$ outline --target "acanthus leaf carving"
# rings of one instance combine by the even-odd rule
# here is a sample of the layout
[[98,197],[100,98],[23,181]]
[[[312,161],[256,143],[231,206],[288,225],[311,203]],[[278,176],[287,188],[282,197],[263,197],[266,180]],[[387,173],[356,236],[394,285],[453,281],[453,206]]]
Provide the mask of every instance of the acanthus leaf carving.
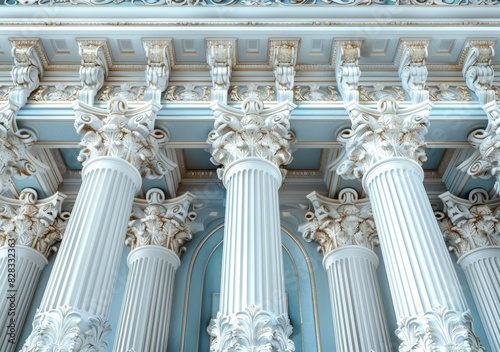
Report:
[[38,311],[34,318],[33,329],[20,352],[44,352],[63,351],[86,352],[107,352],[107,344],[104,340],[111,330],[111,327],[107,320],[98,316],[90,316],[86,313],[65,305],[46,312],[42,312]]
[[210,352],[241,351],[273,351],[292,352],[296,350],[293,342],[288,338],[292,333],[292,328],[287,315],[276,316],[275,314],[263,310],[259,307],[252,305],[244,310],[230,315],[224,315],[219,312],[216,318],[211,320],[210,324],[207,329],[208,333],[215,339],[211,342]]
[[360,49],[363,41],[357,40],[341,40],[336,42],[335,40],[332,60],[335,65],[335,70],[337,86],[344,102],[347,103],[353,100],[357,102],[359,101],[358,85],[361,74],[359,66]]
[[230,81],[233,65],[236,64],[236,40],[207,40],[207,62],[210,68],[210,72],[213,86],[212,91],[212,100],[217,100],[225,104],[227,103],[229,87],[230,87]]
[[306,219],[309,221],[298,228],[304,239],[309,242],[314,241],[319,244],[318,251],[325,255],[334,250],[346,245],[357,245],[366,247],[372,249],[379,244],[370,204],[368,199],[359,200],[357,192],[354,189],[346,188],[339,193],[339,200],[335,200],[322,196],[315,192],[312,193],[307,196],[314,208],[314,212],[310,212],[306,213]]
[[288,100],[293,102],[293,90],[296,71],[295,69],[299,47],[299,40],[270,40],[270,62],[272,63],[275,80],[277,101],[282,102]]
[[462,71],[464,78],[469,89],[475,92],[482,106],[490,102],[495,100],[495,94],[491,87],[494,77],[494,71],[492,65],[492,60],[495,53],[493,47],[495,41],[485,41],[471,40],[466,43],[465,50],[467,54],[464,61]]
[[99,40],[78,40],[79,50],[79,54],[81,58],[81,65],[79,73],[82,86],[82,89],[77,92],[77,96],[78,100],[88,105],[93,105],[95,96],[99,90],[103,87],[105,79],[108,74],[110,59],[106,53],[108,50],[106,40]]
[[191,83],[187,83],[182,89],[175,85],[168,88],[164,97],[164,101],[210,101],[211,97],[211,89],[207,86],[199,87]]
[[428,54],[427,45],[428,47],[429,40],[402,40],[400,43],[399,54],[399,75],[402,81],[402,85],[405,91],[410,95],[412,103],[417,104],[426,100],[429,99],[429,93],[426,87],[426,83],[428,72],[426,65],[426,61]]
[[120,96],[129,101],[133,101],[152,100],[150,99],[145,99],[145,94],[148,88],[146,86],[138,84],[139,85],[133,85],[129,83],[124,83],[119,87],[115,87],[110,85],[104,86],[99,95],[98,98],[99,101],[107,101],[111,100],[114,96]]
[[450,245],[450,250],[455,252],[459,258],[460,257],[472,250],[481,247],[493,245],[500,245],[500,225],[498,224],[497,215],[500,214],[500,202],[496,200],[490,201],[487,192],[481,189],[475,189],[470,192],[468,200],[462,199],[453,195],[448,191],[440,196],[444,204],[444,213],[438,213],[437,215],[442,232],[445,239]]
[[378,83],[371,86],[359,86],[358,88],[359,96],[359,100],[369,102],[378,101],[383,98],[388,97],[392,97],[398,101],[405,101],[405,94],[402,88],[397,86],[389,87],[385,87],[382,83]]
[[173,44],[172,39],[162,40],[144,40],[143,43],[148,60],[145,72],[146,81],[148,86],[144,96],[144,101],[153,100],[160,103],[162,93],[167,87],[170,74],[170,56],[173,49]]
[[35,101],[39,102],[44,101],[72,101],[76,100],[78,91],[82,88],[77,86],[69,88],[65,85],[60,83],[53,86],[48,86],[44,85],[39,87],[29,98],[30,101]]
[[485,351],[478,338],[472,332],[472,319],[469,313],[456,312],[445,307],[438,306],[420,316],[404,317],[399,318],[397,324],[396,334],[401,341],[399,352],[418,352],[437,351],[441,352],[480,351]]
[[69,212],[61,212],[61,205],[66,196],[59,192],[50,197],[43,200],[38,200],[38,194],[34,189],[26,188],[21,192],[19,200],[0,197],[0,247],[7,244],[8,239],[14,239],[16,244],[31,247],[47,257],[56,250],[55,244],[61,240],[64,233],[69,216]]
[[415,161],[421,165],[427,158],[425,154],[425,137],[429,123],[429,116],[432,105],[428,100],[404,109],[400,109],[396,100],[391,97],[385,97],[378,102],[377,110],[366,108],[353,101],[345,105],[352,123],[352,128],[342,131],[338,139],[345,147],[344,156],[334,165],[337,169],[337,173],[346,179],[361,178],[374,163],[392,157],[405,157]]
[[131,216],[128,227],[126,244],[133,250],[140,247],[148,245],[157,245],[171,250],[179,256],[185,251],[184,244],[192,239],[191,224],[196,217],[195,213],[188,210],[195,196],[189,192],[173,199],[165,200],[165,194],[159,189],[150,189],[146,195],[146,200],[136,200],[133,207]]
[[[296,138],[290,128],[289,116],[295,105],[285,102],[271,109],[264,110],[264,105],[262,101],[252,98],[248,98],[242,103],[241,111],[216,102],[211,105],[215,118],[214,129],[209,134],[207,141],[211,146],[212,162],[217,165],[229,166],[232,162],[245,157],[260,157],[272,162],[278,167],[292,162],[291,147]],[[224,168],[218,168],[218,175],[221,179]],[[285,170],[281,169],[283,176],[285,176]]]
[[74,105],[76,115],[75,126],[77,133],[84,135],[80,144],[83,148],[80,153],[78,160],[84,164],[91,159],[100,156],[112,156],[122,158],[137,168],[143,177],[154,178],[160,177],[177,166],[167,157],[162,145],[169,139],[168,131],[154,128],[155,117],[160,108],[159,104],[153,101],[146,102],[140,107],[129,111],[127,102],[123,97],[117,96],[109,100],[107,110],[95,108],[80,102]]
[[305,101],[338,101],[338,96],[335,87],[331,86],[326,87],[327,91],[323,90],[318,84],[312,84],[307,88],[300,86],[294,86],[294,101],[298,102]]
[[269,86],[260,87],[256,84],[252,83],[245,87],[235,86],[231,87],[230,92],[230,101],[243,101],[247,98],[254,98],[263,101],[272,101],[275,99],[274,95],[275,91],[275,87]]

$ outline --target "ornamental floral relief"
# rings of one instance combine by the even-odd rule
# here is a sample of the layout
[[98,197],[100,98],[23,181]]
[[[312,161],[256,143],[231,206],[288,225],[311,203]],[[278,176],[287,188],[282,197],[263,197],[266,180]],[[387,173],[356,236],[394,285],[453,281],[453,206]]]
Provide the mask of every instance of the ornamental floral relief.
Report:
[[275,88],[272,86],[259,86],[256,84],[250,84],[247,86],[242,87],[238,86],[232,86],[229,93],[230,101],[243,101],[247,98],[252,98],[257,99],[263,101],[271,101],[275,100]]
[[77,94],[81,87],[77,86],[68,87],[67,85],[61,84],[57,84],[54,86],[41,86],[36,90],[35,90],[28,100],[32,101],[39,101],[37,102],[46,101],[73,101],[77,99]]
[[373,101],[378,101],[383,98],[391,97],[398,101],[405,101],[405,94],[402,88],[397,86],[387,87],[380,83],[378,83],[371,86],[358,86],[359,96],[359,100],[368,102]]
[[11,86],[6,86],[0,85],[0,101],[8,101],[10,91],[15,87]]
[[183,87],[175,86],[169,86],[163,99],[165,101],[211,101],[211,88],[207,86],[196,86],[192,83],[188,83]]
[[433,101],[438,101],[461,102],[472,101],[472,96],[471,96],[467,87],[463,86],[450,87],[448,84],[442,83],[435,86],[427,86],[426,88],[429,92],[429,98]]
[[321,87],[317,84],[312,84],[306,87],[302,86],[294,86],[294,101],[298,102],[307,101],[338,101],[338,95],[336,90],[334,86]]
[[144,95],[147,87],[143,85],[132,85],[128,83],[124,83],[118,87],[112,86],[110,85],[103,87],[98,97],[98,101],[108,101],[115,97],[119,96],[129,101],[140,101],[144,100]]

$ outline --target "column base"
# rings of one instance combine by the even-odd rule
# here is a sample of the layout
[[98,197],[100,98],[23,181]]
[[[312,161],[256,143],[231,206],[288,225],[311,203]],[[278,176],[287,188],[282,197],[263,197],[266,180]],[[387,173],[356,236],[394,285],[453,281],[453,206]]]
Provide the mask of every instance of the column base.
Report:
[[472,318],[468,312],[463,313],[450,310],[445,307],[435,307],[432,312],[427,312],[423,315],[410,317],[402,317],[398,320],[396,334],[401,341],[399,351],[403,352],[418,351],[466,351],[468,352],[485,351],[479,340],[474,334],[472,330]]
[[210,336],[214,337],[210,348],[210,352],[244,351],[253,351],[257,347],[262,347],[267,351],[275,351],[292,352],[296,350],[293,342],[288,338],[292,333],[292,327],[286,314],[277,316],[270,312],[264,311],[253,305],[244,310],[234,314],[226,315],[218,313],[216,318],[211,321],[207,330]]
[[34,319],[32,332],[26,341],[20,352],[30,352],[71,351],[73,352],[84,351],[107,352],[107,345],[104,339],[111,330],[110,324],[101,317],[88,315],[88,314],[68,306],[64,306],[45,312],[37,312]]

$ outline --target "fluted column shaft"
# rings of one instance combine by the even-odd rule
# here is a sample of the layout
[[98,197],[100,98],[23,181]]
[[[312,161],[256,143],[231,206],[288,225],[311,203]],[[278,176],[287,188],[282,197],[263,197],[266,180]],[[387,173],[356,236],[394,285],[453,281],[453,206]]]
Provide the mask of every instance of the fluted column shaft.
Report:
[[482,322],[486,332],[492,351],[500,351],[500,253],[500,246],[488,246],[478,248],[463,255],[458,261],[465,273],[468,282]]
[[220,309],[221,314],[231,314],[239,312],[250,306],[254,305],[278,315],[286,314],[286,306],[280,230],[278,190],[281,184],[281,175],[279,169],[272,163],[266,160],[257,158],[245,158],[231,164],[225,172],[223,180],[227,190],[223,258],[221,278]]
[[387,273],[396,315],[398,319],[398,335],[403,342],[399,349],[409,348],[415,343],[432,350],[446,346],[469,347],[473,351],[480,351],[470,327],[471,321],[465,299],[444,242],[437,222],[423,186],[423,170],[417,163],[408,158],[394,157],[377,162],[369,168],[363,179],[364,187],[369,194]]
[[366,247],[355,245],[341,247],[330,252],[324,257],[323,265],[327,273],[329,285],[336,344],[336,351],[341,352],[367,351],[384,352],[391,350],[391,346],[378,282],[376,274],[376,269],[378,265],[378,259],[375,253]]
[[136,352],[163,351],[167,350],[168,335],[175,273],[180,264],[179,257],[171,250],[160,246],[150,245],[135,249],[128,255],[129,275],[126,286],[121,316],[118,326],[114,351],[119,352],[132,350]]
[[[42,346],[42,352],[61,337],[65,336],[64,342],[60,342],[62,347],[77,351],[89,345],[100,351],[106,351],[106,346],[103,340],[110,327],[107,321],[121,256],[125,234],[134,196],[141,184],[141,177],[136,168],[120,157],[96,157],[86,163],[82,172],[82,183],[67,228],[65,238],[62,243],[44,294],[39,311],[34,322],[34,328],[22,351],[31,351],[34,346]],[[65,331],[64,324],[72,324],[77,334],[72,335]]]
[[6,245],[0,249],[0,290],[5,296],[5,301],[0,310],[0,325],[2,328],[2,332],[0,340],[0,351],[5,352],[10,352],[14,351],[20,334],[22,329],[38,283],[41,272],[48,262],[44,255],[32,248],[22,245]]

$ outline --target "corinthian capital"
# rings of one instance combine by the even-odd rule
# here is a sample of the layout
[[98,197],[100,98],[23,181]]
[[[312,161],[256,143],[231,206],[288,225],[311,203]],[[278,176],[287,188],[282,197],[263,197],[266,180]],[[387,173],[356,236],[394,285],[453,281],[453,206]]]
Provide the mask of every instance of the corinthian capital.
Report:
[[212,100],[217,100],[226,105],[229,90],[232,68],[236,60],[236,40],[207,40],[207,62],[210,68],[210,72],[213,86],[212,91]]
[[429,121],[428,117],[432,106],[429,100],[405,109],[400,109],[396,100],[391,97],[385,97],[378,102],[377,110],[366,108],[361,106],[355,102],[347,103],[346,107],[352,123],[352,129],[343,130],[337,139],[345,146],[345,155],[338,161],[337,173],[346,179],[361,178],[374,163],[391,157],[405,157],[415,161],[421,165],[426,161],[425,149],[426,145],[425,138]]
[[295,73],[295,68],[297,60],[299,41],[297,40],[271,40],[270,45],[270,59],[272,63],[274,72],[277,96],[277,101],[282,102],[288,100],[292,102],[293,100],[293,92]]
[[358,62],[360,55],[360,49],[363,41],[358,40],[341,40],[339,41],[335,41],[333,52],[334,56],[332,60],[335,64],[337,86],[344,102],[347,103],[353,100],[357,102],[359,101],[358,83],[361,75]]
[[319,245],[317,250],[325,255],[334,250],[346,245],[359,245],[372,249],[378,245],[378,237],[376,232],[374,220],[371,211],[371,207],[368,199],[359,200],[357,192],[354,189],[346,188],[339,193],[339,199],[335,200],[322,196],[315,192],[310,193],[307,197],[311,202],[314,208],[314,212],[307,212],[306,217],[308,223],[301,225],[299,229],[303,234],[303,237],[307,242],[316,241]]
[[494,54],[493,46],[496,42],[492,40],[471,40],[467,42],[462,55],[465,55],[465,60],[463,65],[462,72],[467,84],[468,88],[475,92],[481,105],[488,103],[495,100],[495,94],[491,87],[494,77],[494,71],[492,65],[492,61]]
[[101,156],[112,156],[122,158],[137,168],[143,177],[154,178],[162,176],[174,166],[160,146],[168,140],[168,132],[158,129],[154,129],[156,115],[161,106],[152,100],[137,109],[129,110],[127,101],[122,97],[118,96],[111,99],[108,103],[107,110],[95,108],[80,102],[74,105],[76,116],[75,127],[78,133],[84,136],[80,144],[83,148],[80,153],[78,160],[84,164],[90,159]]
[[9,100],[22,107],[27,101],[28,96],[39,86],[40,78],[43,74],[44,70],[41,59],[43,55],[43,48],[39,39],[11,39],[12,46],[12,55],[15,61],[15,65],[12,69],[11,74],[14,83],[14,87],[9,94]]
[[450,245],[450,250],[455,252],[458,258],[472,250],[481,247],[494,245],[496,246],[500,245],[500,225],[497,218],[500,214],[500,200],[489,201],[488,193],[481,189],[475,189],[470,192],[468,200],[457,197],[448,192],[445,193],[440,196],[444,204],[444,213],[436,213],[445,239]]
[[192,238],[191,228],[191,223],[196,217],[195,212],[189,212],[189,208],[192,201],[195,197],[189,192],[173,199],[165,200],[165,194],[159,189],[152,189],[147,192],[146,200],[135,199],[128,228],[126,244],[133,250],[142,246],[151,245],[161,246],[171,250],[178,255],[185,251],[184,244]]
[[79,54],[81,58],[80,77],[82,85],[82,89],[77,92],[77,97],[79,101],[89,105],[93,105],[95,96],[102,87],[105,79],[108,73],[108,67],[111,62],[111,58],[108,46],[106,40],[97,40],[78,40],[79,50]]
[[[211,105],[215,118],[214,129],[209,134],[207,142],[211,145],[212,162],[217,165],[222,164],[225,168],[235,161],[247,157],[258,157],[266,159],[272,162],[278,167],[292,162],[291,149],[292,144],[295,140],[295,136],[290,130],[289,116],[295,105],[285,102],[271,109],[263,110],[263,102],[253,98],[246,98],[242,104],[241,111],[216,102]],[[218,168],[218,175],[222,179],[223,168]],[[282,170],[283,178],[286,170]]]
[[148,87],[144,96],[144,101],[153,100],[160,104],[161,98],[161,93],[167,88],[170,72],[170,67],[169,60],[171,56],[172,48],[173,44],[172,39],[158,40],[151,39],[151,40],[143,40],[144,49],[148,60],[145,73],[147,83]]
[[399,45],[398,55],[399,67],[399,75],[402,81],[403,88],[410,96],[413,103],[417,104],[426,100],[429,98],[429,92],[425,89],[428,72],[426,65],[426,59],[428,54],[427,47],[430,40],[402,40]]
[[58,192],[52,196],[43,200],[38,200],[38,196],[36,191],[30,188],[26,188],[21,192],[19,200],[2,197],[0,195],[0,247],[5,245],[9,239],[14,239],[16,244],[31,247],[47,257],[49,256],[52,251],[56,251],[55,244],[61,240],[66,226],[66,220],[70,217],[68,212],[61,213],[61,209],[62,201],[67,197],[63,194]]

